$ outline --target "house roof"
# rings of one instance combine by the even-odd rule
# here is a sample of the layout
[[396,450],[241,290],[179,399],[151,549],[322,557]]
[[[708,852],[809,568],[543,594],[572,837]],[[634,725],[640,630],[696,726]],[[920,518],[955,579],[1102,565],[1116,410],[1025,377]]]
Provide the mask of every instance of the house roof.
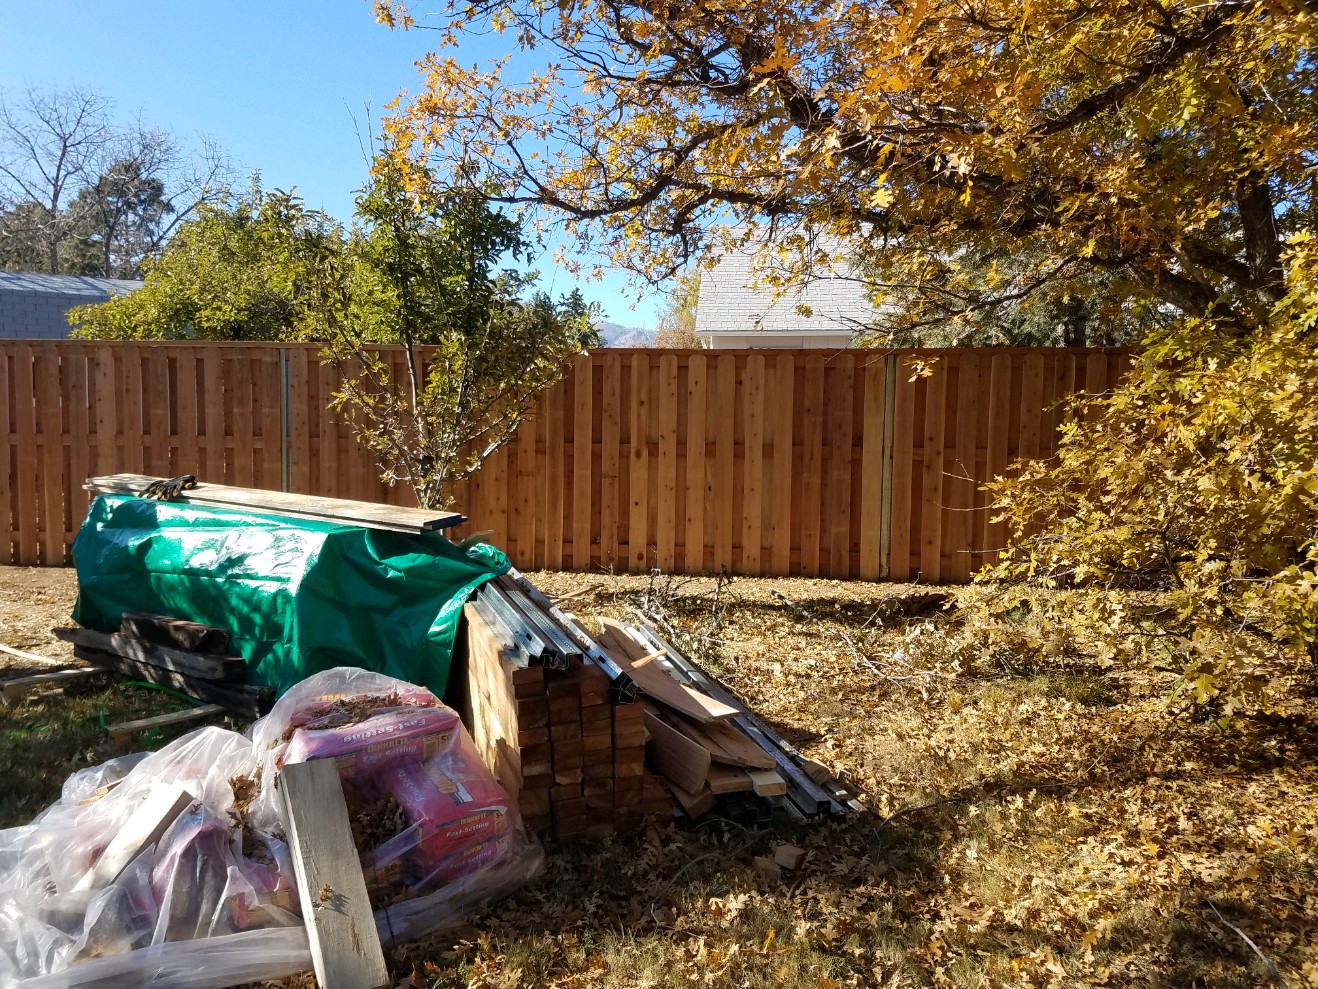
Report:
[[62,339],[68,337],[72,329],[67,321],[66,312],[73,307],[105,301],[114,296],[127,294],[141,288],[144,283],[140,281],[24,272],[0,272],[0,339]]
[[[874,320],[877,310],[869,299],[863,286],[847,270],[827,269],[818,273],[799,290],[787,292],[775,300],[772,286],[757,286],[753,264],[754,248],[746,248],[725,254],[713,269],[702,272],[696,315],[696,333],[702,335],[727,333],[806,334],[852,334]],[[798,310],[808,306],[808,317]]]
[[29,272],[0,272],[0,291],[19,291],[103,297],[126,294],[144,286],[142,281],[84,276],[55,275]]

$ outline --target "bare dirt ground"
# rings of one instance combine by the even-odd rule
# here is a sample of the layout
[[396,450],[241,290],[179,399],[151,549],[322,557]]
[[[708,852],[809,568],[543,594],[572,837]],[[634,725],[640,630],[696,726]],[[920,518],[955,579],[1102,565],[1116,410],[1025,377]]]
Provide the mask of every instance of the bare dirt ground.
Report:
[[[1236,989],[1267,984],[1318,987],[1318,731],[1311,702],[1225,721],[1175,715],[1168,704],[1171,676],[1097,665],[1082,658],[992,656],[963,634],[954,616],[918,604],[926,588],[793,579],[689,580],[542,573],[529,576],[587,624],[602,615],[654,621],[811,756],[851,775],[872,812],[804,827],[778,821],[752,831],[729,823],[657,824],[641,836],[551,850],[545,874],[511,899],[484,909],[465,926],[394,950],[389,957],[398,986],[653,989],[657,987],[1094,986]],[[0,715],[0,827],[24,820],[55,795],[65,773],[100,757],[95,707],[116,702],[113,690],[104,697],[39,700]],[[72,572],[0,569],[0,641],[59,656],[45,630],[65,621],[74,596]],[[809,850],[802,870],[768,880],[751,863],[785,839]]]
[[[70,614],[76,595],[76,574],[71,568],[45,568],[3,567],[0,571],[0,643],[43,656],[66,659],[72,655],[71,647],[55,638],[50,631],[52,627],[71,624]],[[19,661],[0,653],[0,664],[13,665]]]

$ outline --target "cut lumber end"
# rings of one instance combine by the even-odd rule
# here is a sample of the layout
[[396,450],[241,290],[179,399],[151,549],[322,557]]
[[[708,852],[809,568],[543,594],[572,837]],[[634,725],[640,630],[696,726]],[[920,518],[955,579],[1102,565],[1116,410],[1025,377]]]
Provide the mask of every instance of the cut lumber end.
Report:
[[746,770],[747,774],[750,778],[753,790],[758,796],[779,796],[787,793],[787,782],[776,772],[772,770]]
[[807,854],[805,850],[792,844],[784,843],[779,845],[775,848],[773,860],[781,867],[794,871],[799,870],[804,863]]

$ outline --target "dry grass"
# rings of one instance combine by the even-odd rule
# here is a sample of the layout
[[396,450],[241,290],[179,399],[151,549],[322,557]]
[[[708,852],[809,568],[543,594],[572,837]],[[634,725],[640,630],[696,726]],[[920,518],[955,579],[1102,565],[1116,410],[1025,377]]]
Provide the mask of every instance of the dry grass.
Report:
[[[473,917],[471,926],[392,951],[394,976],[404,985],[443,987],[600,987],[1083,986],[1248,987],[1275,981],[1272,964],[1292,988],[1318,985],[1318,730],[1304,697],[1288,715],[1240,719],[1226,726],[1168,715],[1169,678],[1098,670],[1077,658],[1028,665],[976,651],[945,616],[872,620],[889,600],[913,588],[800,580],[739,580],[721,590],[722,611],[711,613],[711,581],[653,586],[643,578],[534,573],[532,580],[551,594],[592,589],[566,604],[580,617],[629,616],[652,593],[688,646],[808,754],[853,776],[876,812],[809,828],[777,823],[756,832],[725,824],[653,827],[645,836],[555,850],[544,875],[520,894]],[[754,871],[751,860],[784,839],[809,849],[804,870],[770,882]],[[8,765],[0,792],[18,773]]]

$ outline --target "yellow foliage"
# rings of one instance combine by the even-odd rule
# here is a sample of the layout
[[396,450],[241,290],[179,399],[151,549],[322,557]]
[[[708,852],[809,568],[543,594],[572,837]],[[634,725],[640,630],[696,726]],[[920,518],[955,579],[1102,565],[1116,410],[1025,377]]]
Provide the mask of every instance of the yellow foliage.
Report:
[[[1020,475],[992,486],[1009,527],[1012,549],[999,565],[978,578],[989,589],[969,611],[978,616],[1031,612],[1039,627],[1060,635],[1068,649],[1093,652],[1110,663],[1129,658],[1156,665],[1179,664],[1183,692],[1197,704],[1216,699],[1226,711],[1267,705],[1274,689],[1296,674],[1313,675],[1318,630],[1318,311],[1316,256],[1306,238],[1294,255],[1290,293],[1265,330],[1243,339],[1206,320],[1176,327],[1151,341],[1122,388],[1087,407],[1080,406],[1064,428],[1057,462],[1029,464]],[[1132,606],[1126,590],[1151,591],[1146,605]]]
[[[424,89],[400,108],[392,126],[401,153],[427,157],[438,168],[475,165],[498,181],[501,200],[544,205],[582,222],[575,233],[625,267],[658,279],[729,248],[728,224],[776,232],[806,225],[853,241],[878,258],[883,284],[910,288],[931,255],[947,257],[962,249],[1013,246],[1041,260],[1042,281],[1069,278],[1078,270],[1124,271],[1121,290],[1200,316],[1213,313],[1252,330],[1281,295],[1278,224],[1293,231],[1305,223],[1313,162],[1314,98],[1311,9],[1263,0],[1114,4],[934,0],[888,5],[865,0],[722,0],[716,3],[635,4],[624,0],[457,2],[440,2],[442,50],[490,29],[514,32],[522,48],[520,80],[506,60],[486,71],[439,51],[422,63]],[[380,17],[393,24],[409,15],[406,0],[380,0]]]

